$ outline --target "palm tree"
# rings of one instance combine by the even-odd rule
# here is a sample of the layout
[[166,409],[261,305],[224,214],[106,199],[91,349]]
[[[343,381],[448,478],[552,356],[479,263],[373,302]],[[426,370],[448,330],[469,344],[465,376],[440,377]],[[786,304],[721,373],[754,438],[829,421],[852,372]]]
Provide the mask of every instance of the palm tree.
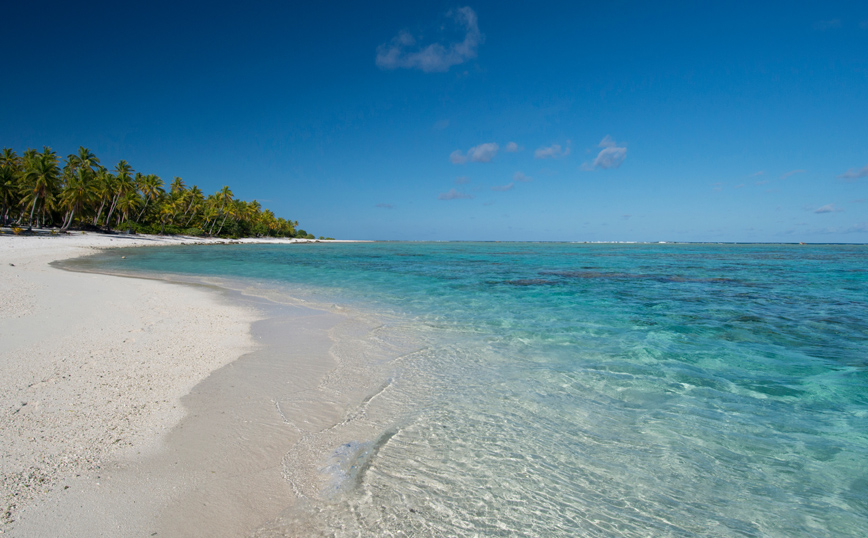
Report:
[[149,201],[155,199],[164,194],[163,186],[164,184],[158,176],[153,175],[142,176],[138,186],[145,200],[145,204],[138,216],[135,222],[139,221],[147,208]]
[[165,224],[173,224],[175,218],[181,207],[181,200],[164,200],[160,207],[159,212],[161,225],[160,234],[164,233]]
[[21,172],[20,160],[15,152],[9,148],[4,148],[2,154],[0,154],[0,210],[0,224],[6,224],[9,212],[18,202],[18,183]]
[[[221,206],[218,213],[222,216],[226,203],[231,201],[233,198],[233,194],[229,187],[224,185],[216,194],[217,199],[221,201]],[[213,227],[216,222],[216,217],[214,222],[209,230],[209,236],[213,230]],[[225,217],[224,220],[225,223]]]
[[237,207],[236,214],[236,219],[240,222],[246,222],[251,225],[253,224],[255,216],[253,203],[249,203],[242,200],[236,200]]
[[170,191],[172,195],[182,195],[186,190],[186,186],[184,183],[182,178],[178,177],[175,177],[170,185]]
[[86,169],[92,173],[95,166],[99,165],[99,159],[87,148],[80,146],[77,154],[72,154],[67,157],[68,163],[72,166],[73,170]]
[[278,218],[278,230],[281,235],[285,237],[291,237],[294,232],[293,225],[292,221],[289,221],[282,218]]
[[7,215],[10,210],[17,201],[17,182],[18,176],[11,167],[0,167],[0,210],[0,224],[5,224],[7,221]]
[[251,228],[255,227],[259,221],[261,217],[261,205],[258,201],[254,199],[253,201],[247,204],[248,210],[247,218],[250,224]]
[[[97,226],[106,204],[112,202],[117,186],[117,178],[109,172],[106,168],[99,166],[96,172],[95,177],[94,192],[96,196],[100,201],[100,205],[98,209],[95,213],[92,225]],[[108,224],[109,215],[106,220]]]
[[61,229],[66,231],[72,223],[77,211],[81,212],[84,207],[89,204],[94,194],[93,187],[88,176],[87,168],[82,167],[77,169],[75,175],[69,180],[60,197],[61,207],[67,208],[68,212]]
[[219,235],[223,227],[228,216],[232,216],[236,221],[240,221],[244,219],[247,210],[246,203],[242,200],[235,200],[229,202],[228,206],[225,211],[224,216],[216,235]]
[[0,167],[7,168],[16,168],[20,165],[21,161],[15,152],[15,151],[10,148],[4,148],[0,156]]
[[131,179],[131,175],[133,171],[130,165],[124,160],[120,160],[115,169],[116,174],[119,180],[124,181],[128,181]]
[[[121,160],[115,168],[116,176],[115,175],[114,189],[112,201],[106,220],[106,225],[110,230],[110,219],[120,199],[129,193],[135,191],[135,186],[131,175],[133,171],[131,167],[125,160]],[[117,222],[120,223],[120,216]]]
[[117,204],[117,209],[119,212],[118,220],[117,224],[128,221],[130,212],[134,212],[140,204],[140,198],[135,191],[129,191],[121,197]]
[[[25,188],[25,182],[24,178],[28,169],[33,167],[35,160],[39,158],[39,153],[34,148],[27,148],[24,152],[19,160],[20,171],[16,187],[18,191],[19,205],[23,210],[29,205],[27,200],[31,200]],[[20,224],[26,215],[24,211],[20,211],[16,223]]]
[[184,212],[185,217],[197,199],[201,200],[203,198],[203,194],[201,190],[195,185],[188,190],[184,192],[184,197],[187,201],[187,206]]
[[186,224],[187,227],[195,216],[200,204],[204,199],[203,192],[195,185],[186,192],[186,194],[189,200],[187,207],[184,212],[185,217],[192,207],[193,212]]
[[269,236],[271,230],[276,229],[277,225],[277,221],[273,212],[269,210],[265,210],[262,214],[262,220],[266,227],[266,236]]
[[45,147],[40,155],[35,152],[27,162],[24,176],[22,180],[23,185],[22,189],[25,194],[25,203],[29,198],[31,207],[29,222],[29,227],[32,228],[35,210],[39,204],[44,209],[47,203],[50,207],[51,200],[58,185],[60,172],[57,155],[49,147]]
[[226,203],[231,201],[233,198],[233,194],[229,187],[224,185],[217,193],[217,197],[221,202],[221,206],[220,211],[222,212],[224,208]]
[[[217,207],[214,205],[213,200],[209,200],[209,202],[206,202],[205,208],[202,216],[204,220],[202,229],[204,230],[205,226],[207,226],[209,222],[212,222],[211,229],[213,229],[213,222],[216,222],[217,218],[219,214]],[[209,236],[210,234],[210,228],[209,230]]]

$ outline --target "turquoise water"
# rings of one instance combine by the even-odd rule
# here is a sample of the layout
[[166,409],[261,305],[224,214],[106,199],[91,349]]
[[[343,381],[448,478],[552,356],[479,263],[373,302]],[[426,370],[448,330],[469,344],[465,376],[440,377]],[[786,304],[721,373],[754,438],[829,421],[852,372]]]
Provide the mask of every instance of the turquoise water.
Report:
[[300,526],[334,536],[868,536],[868,246],[527,244],[521,243],[375,243],[371,244],[236,245],[134,249],[121,261],[116,251],[90,260],[105,269],[239,279],[317,304],[332,305],[388,320],[378,339],[413,337],[415,351],[393,362],[375,408],[366,408],[367,436],[342,438],[332,430],[318,468],[332,477],[331,485],[306,500],[303,510],[263,528],[261,536],[292,535]]

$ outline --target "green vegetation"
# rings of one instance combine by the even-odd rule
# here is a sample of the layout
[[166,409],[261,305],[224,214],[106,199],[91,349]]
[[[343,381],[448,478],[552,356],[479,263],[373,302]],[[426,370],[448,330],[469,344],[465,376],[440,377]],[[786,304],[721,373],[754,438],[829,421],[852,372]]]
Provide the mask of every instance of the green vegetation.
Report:
[[236,199],[228,186],[223,186],[217,193],[207,196],[195,185],[188,188],[180,177],[175,177],[166,191],[164,182],[155,175],[138,173],[123,159],[111,171],[101,165],[98,158],[87,148],[80,147],[78,153],[69,155],[62,164],[55,151],[44,146],[42,153],[30,148],[20,156],[6,147],[0,156],[0,225],[12,224],[15,230],[26,224],[29,228],[59,227],[63,231],[73,228],[81,229],[128,230],[132,232],[239,237],[256,237],[260,236],[314,238],[312,234],[297,229],[298,222],[276,217],[272,211],[265,209],[255,200],[248,202]]

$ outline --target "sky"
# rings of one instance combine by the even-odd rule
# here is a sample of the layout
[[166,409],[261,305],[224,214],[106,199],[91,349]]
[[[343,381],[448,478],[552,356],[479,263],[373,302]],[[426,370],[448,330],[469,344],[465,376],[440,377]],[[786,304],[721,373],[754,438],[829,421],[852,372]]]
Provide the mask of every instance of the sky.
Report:
[[0,146],[17,150],[47,146],[64,156],[86,146],[110,169],[123,158],[137,171],[160,176],[167,184],[176,176],[210,194],[228,184],[237,198],[256,201],[314,234],[346,239],[411,240],[842,242],[868,243],[868,2],[611,1],[607,2],[191,2],[8,2],[0,39],[5,58],[0,84]]

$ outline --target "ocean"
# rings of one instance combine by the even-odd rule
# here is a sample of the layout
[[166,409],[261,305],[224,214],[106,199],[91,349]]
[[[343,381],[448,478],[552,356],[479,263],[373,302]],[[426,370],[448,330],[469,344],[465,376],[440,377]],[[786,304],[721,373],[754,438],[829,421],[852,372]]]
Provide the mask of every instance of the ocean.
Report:
[[[336,422],[310,427],[284,459],[284,474],[296,493],[292,509],[259,530],[255,536],[323,535],[328,536],[868,536],[868,245],[602,244],[536,243],[321,243],[316,244],[180,246],[108,251],[77,263],[89,269],[215,283],[274,301],[322,308],[356,321],[332,330],[332,353],[338,366],[320,385],[335,393],[360,392]],[[284,394],[285,408],[304,395]]]

